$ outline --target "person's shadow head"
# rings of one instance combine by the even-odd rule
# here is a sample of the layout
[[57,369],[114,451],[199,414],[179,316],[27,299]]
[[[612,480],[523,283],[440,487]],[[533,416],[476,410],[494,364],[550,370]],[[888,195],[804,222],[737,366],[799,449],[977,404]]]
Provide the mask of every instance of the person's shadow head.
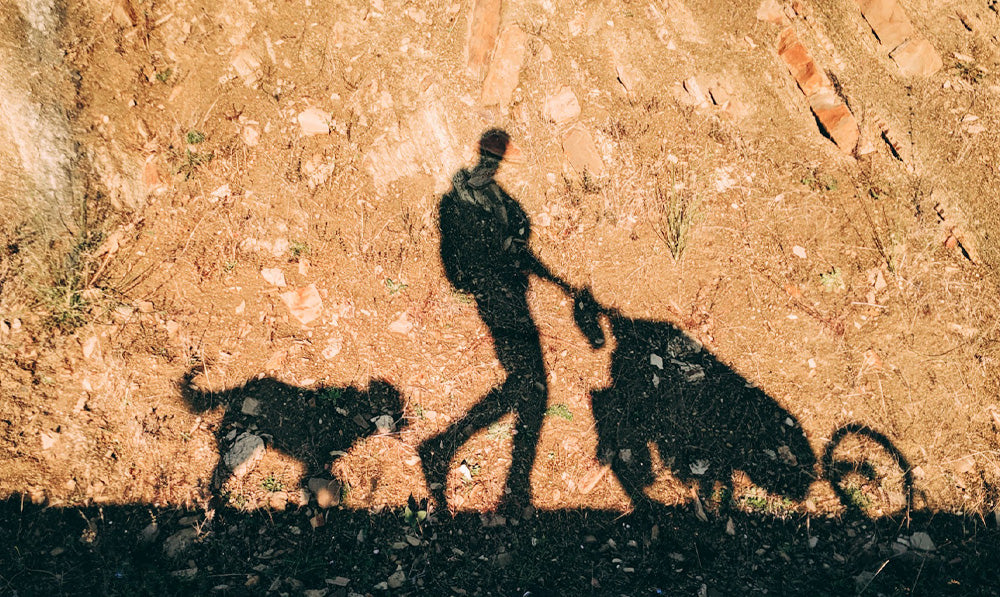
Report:
[[401,423],[403,404],[399,390],[385,380],[372,380],[365,389],[352,386],[325,386],[306,388],[290,385],[269,377],[251,380],[241,385],[218,391],[206,391],[194,382],[201,369],[191,368],[183,375],[178,384],[181,395],[192,413],[201,413],[218,408],[224,408],[222,420],[214,430],[220,456],[212,480],[214,488],[220,488],[244,464],[234,447],[248,431],[259,438],[268,440],[269,446],[302,462],[310,475],[320,475],[338,452],[346,452],[358,440]]

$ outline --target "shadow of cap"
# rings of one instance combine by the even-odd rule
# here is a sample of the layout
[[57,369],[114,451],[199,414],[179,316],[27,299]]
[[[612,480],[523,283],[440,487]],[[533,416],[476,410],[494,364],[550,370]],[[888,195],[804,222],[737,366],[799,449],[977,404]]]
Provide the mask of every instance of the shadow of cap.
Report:
[[494,128],[486,131],[482,135],[479,142],[479,152],[481,156],[503,160],[508,150],[510,143],[509,135],[503,130]]

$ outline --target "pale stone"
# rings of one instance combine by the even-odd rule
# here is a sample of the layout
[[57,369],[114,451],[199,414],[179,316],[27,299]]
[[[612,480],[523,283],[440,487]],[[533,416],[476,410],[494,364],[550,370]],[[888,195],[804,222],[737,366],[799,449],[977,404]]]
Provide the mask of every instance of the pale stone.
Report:
[[579,116],[581,112],[581,108],[576,96],[572,89],[568,86],[564,86],[555,94],[547,97],[544,103],[543,110],[543,114],[545,118],[558,124],[561,124]]
[[518,87],[520,69],[525,58],[527,35],[516,25],[509,25],[502,31],[498,40],[495,52],[483,85],[481,100],[484,106],[494,105],[507,106],[511,101],[514,90]]
[[163,548],[165,555],[169,558],[174,558],[178,556],[190,546],[198,536],[197,530],[190,528],[185,528],[173,534],[164,541]]
[[413,323],[409,321],[406,313],[405,312],[401,314],[389,325],[388,330],[393,333],[404,335],[408,334],[413,328]]
[[882,45],[891,50],[900,45],[913,35],[914,29],[905,12],[896,0],[857,0],[862,13]]
[[599,176],[604,173],[604,165],[590,132],[582,126],[578,124],[567,131],[563,139],[562,146],[567,159],[573,168],[580,174],[586,172],[591,175]]
[[324,135],[329,134],[331,117],[329,113],[323,111],[315,108],[310,108],[299,113],[297,118],[302,134],[309,136],[314,135]]
[[260,401],[252,397],[246,397],[243,402],[241,408],[241,413],[252,416],[256,416],[260,414]]
[[318,318],[322,313],[323,304],[322,299],[315,285],[311,284],[306,287],[294,289],[281,294],[280,297],[288,308],[292,316],[303,325],[306,325]]
[[261,75],[261,62],[252,51],[245,49],[238,52],[231,61],[231,65],[247,87],[255,87]]
[[341,492],[341,484],[339,480],[335,479],[309,478],[308,485],[310,491],[315,496],[317,504],[321,509],[326,509],[340,504]]
[[929,77],[942,68],[943,64],[941,57],[930,43],[926,39],[908,40],[895,49],[890,55],[897,65],[904,76],[916,76]]
[[776,0],[764,0],[759,7],[756,13],[756,18],[761,21],[782,25],[788,21],[781,7]]
[[262,438],[249,432],[245,432],[237,437],[232,447],[226,454],[223,459],[224,464],[233,472],[233,477],[238,479],[246,475],[264,455],[265,446]]
[[477,80],[482,80],[486,73],[490,57],[496,43],[500,24],[501,0],[475,0],[469,20],[469,33],[467,47],[467,64],[470,71]]
[[280,268],[262,268],[261,273],[262,277],[270,284],[279,287],[287,286],[283,272]]

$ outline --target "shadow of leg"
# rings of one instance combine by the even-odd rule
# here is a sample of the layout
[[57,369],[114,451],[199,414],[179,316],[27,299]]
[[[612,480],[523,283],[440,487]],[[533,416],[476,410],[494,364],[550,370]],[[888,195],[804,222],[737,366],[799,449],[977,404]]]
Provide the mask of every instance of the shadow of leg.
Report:
[[447,503],[445,495],[448,467],[460,447],[472,434],[487,427],[510,412],[511,408],[504,395],[503,387],[492,390],[461,419],[452,423],[445,431],[424,441],[418,448],[424,474],[430,493],[440,508],[445,508]]

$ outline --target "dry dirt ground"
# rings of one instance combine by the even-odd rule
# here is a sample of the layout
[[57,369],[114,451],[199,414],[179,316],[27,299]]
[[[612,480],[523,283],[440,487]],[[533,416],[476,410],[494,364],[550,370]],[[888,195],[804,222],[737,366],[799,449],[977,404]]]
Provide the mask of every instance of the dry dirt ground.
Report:
[[[67,6],[63,46],[78,89],[70,120],[93,177],[88,203],[93,230],[68,266],[81,273],[64,293],[39,303],[17,277],[18,237],[12,233],[4,254],[0,389],[0,498],[5,498],[0,593],[169,592],[512,594],[534,584],[561,594],[727,594],[763,589],[791,594],[990,594],[1000,487],[998,297],[1000,19],[996,2],[899,3],[944,63],[934,74],[904,76],[854,2],[794,2],[767,18],[757,3],[500,1],[114,1]],[[431,499],[426,522],[405,516],[406,501],[430,496],[418,449],[459,420],[506,378],[473,296],[452,286],[441,261],[438,205],[457,171],[476,164],[479,136],[493,127],[507,131],[512,143],[496,179],[531,219],[529,249],[556,274],[629,322],[649,319],[680,343],[626,361],[637,372],[613,370],[621,333],[601,316],[607,345],[593,349],[575,317],[573,296],[535,276],[526,294],[543,353],[549,393],[530,477],[531,504],[512,513],[501,507],[519,425],[514,413],[475,427],[449,463],[444,504]],[[701,373],[723,372],[777,419],[757,423],[720,399],[690,412],[642,398],[610,408],[622,417],[595,420],[594,393],[628,376],[671,380],[670,369],[696,387]],[[860,143],[846,152],[827,137],[777,48],[783,29],[791,27],[859,123]],[[783,494],[753,469],[815,463],[809,478]],[[218,463],[243,436],[264,442],[244,468]],[[323,509],[305,488],[310,478],[330,479],[336,505]],[[619,481],[636,457],[656,478],[637,490]]]

